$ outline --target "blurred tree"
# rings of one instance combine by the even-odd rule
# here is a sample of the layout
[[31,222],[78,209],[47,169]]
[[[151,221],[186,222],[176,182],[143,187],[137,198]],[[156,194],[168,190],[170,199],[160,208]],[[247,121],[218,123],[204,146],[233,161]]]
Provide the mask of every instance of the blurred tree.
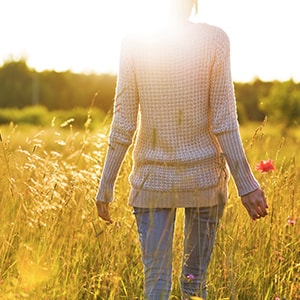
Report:
[[112,109],[113,102],[115,94],[116,82],[116,75],[104,74],[99,78],[99,87],[98,94],[96,100],[97,107],[98,105],[107,112]]
[[51,110],[54,109],[70,109],[76,107],[89,107],[94,99],[94,105],[106,112],[111,108],[113,100],[116,81],[116,76],[104,74],[100,75],[92,74],[78,74],[68,71],[59,73],[54,71],[45,71],[39,74],[40,98],[40,104],[44,105]]
[[268,95],[260,99],[260,107],[267,115],[269,119],[274,121],[283,125],[283,130],[287,129],[293,125],[299,125],[300,121],[300,85],[295,83],[292,79],[284,82],[275,81]]
[[259,106],[259,99],[267,95],[269,91],[272,86],[272,82],[264,82],[257,78],[253,81],[248,83],[241,83],[235,82],[235,91],[237,102],[237,106],[239,117],[240,124],[246,121],[261,121],[265,118],[265,114]]
[[18,61],[6,61],[0,70],[0,103],[1,107],[11,107],[22,108],[32,104],[33,90],[32,84],[33,80],[33,70],[29,69],[26,63],[26,59],[22,59]]
[[70,71],[61,72],[49,71],[37,72],[27,66],[26,59],[22,59],[18,61],[9,60],[0,69],[0,107],[12,107],[21,108],[32,105],[42,105],[46,107],[50,110],[59,109],[71,109],[75,107],[89,107],[93,101],[95,107],[99,108],[105,112],[107,112],[112,108],[116,82],[116,75],[112,74],[77,74]]
[[[61,109],[68,110],[78,107],[87,108],[92,104],[106,113],[112,109],[117,77],[115,74],[77,74],[70,71],[61,72],[49,71],[37,72],[27,66],[26,59],[22,59],[18,61],[7,61],[0,69],[0,108],[12,107],[21,108],[32,105],[41,105],[50,110],[57,110]],[[242,124],[247,121],[262,121],[265,117],[265,113],[272,120],[279,122],[286,123],[286,127],[299,122],[300,110],[300,87],[291,80],[286,82],[264,82],[257,78],[251,82],[247,83],[235,82],[235,91],[240,124]]]

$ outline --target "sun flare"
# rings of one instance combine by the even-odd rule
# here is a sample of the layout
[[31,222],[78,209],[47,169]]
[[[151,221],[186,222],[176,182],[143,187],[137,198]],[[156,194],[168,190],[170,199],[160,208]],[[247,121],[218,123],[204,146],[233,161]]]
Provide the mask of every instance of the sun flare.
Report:
[[168,14],[168,9],[169,1],[167,0],[163,1],[159,0],[151,0],[153,1],[145,0],[133,0],[128,3],[123,11],[122,16],[123,19],[126,19],[125,26],[128,32],[139,33],[146,33],[151,32],[162,26],[167,20]]
[[[115,73],[118,69],[120,42],[125,35],[132,33],[145,33],[154,31],[166,23],[169,15],[170,0],[98,0],[76,1],[46,0],[42,1],[30,0],[23,1],[13,0],[1,2],[1,10],[0,27],[10,29],[1,31],[0,65],[11,59],[17,60],[21,58],[26,58],[28,65],[38,71],[49,70],[63,71],[68,70],[79,72]],[[192,21],[203,22],[221,27],[229,35],[231,42],[232,63],[233,79],[237,81],[249,81],[257,77],[264,80],[287,80],[293,77],[296,81],[300,81],[300,71],[299,59],[300,43],[295,42],[295,37],[300,26],[296,0],[287,0],[284,5],[279,1],[272,1],[272,14],[266,14],[270,9],[269,1],[218,1],[199,1],[199,11]]]

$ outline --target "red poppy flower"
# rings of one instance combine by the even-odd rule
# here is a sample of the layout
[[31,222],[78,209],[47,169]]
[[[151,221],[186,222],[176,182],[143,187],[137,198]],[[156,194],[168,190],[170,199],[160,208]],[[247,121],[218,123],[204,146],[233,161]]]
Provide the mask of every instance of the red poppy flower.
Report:
[[291,218],[293,217],[288,216],[288,220],[287,221],[289,225],[294,226],[296,223],[296,218]]
[[255,167],[255,170],[259,170],[263,173],[265,173],[275,169],[273,162],[270,158],[269,160],[263,160],[258,163]]

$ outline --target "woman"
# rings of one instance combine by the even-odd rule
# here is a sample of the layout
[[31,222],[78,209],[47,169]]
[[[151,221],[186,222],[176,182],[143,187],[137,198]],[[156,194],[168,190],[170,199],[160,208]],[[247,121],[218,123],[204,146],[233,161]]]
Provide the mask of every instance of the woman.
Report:
[[144,36],[132,36],[125,39],[122,45],[113,120],[109,138],[109,146],[97,197],[98,216],[110,223],[109,204],[113,199],[113,188],[119,169],[127,150],[136,133],[133,156],[133,167],[130,177],[131,189],[129,203],[133,207],[140,239],[145,279],[144,295],[146,299],[169,299],[172,281],[172,245],[176,208],[185,207],[184,249],[182,266],[181,285],[183,297],[198,296],[206,299],[206,273],[213,247],[217,225],[222,215],[227,198],[228,173],[228,165],[243,203],[252,219],[267,216],[267,205],[263,192],[251,171],[244,152],[238,128],[235,100],[230,68],[230,50],[228,37],[220,28],[201,23],[192,23],[188,20],[193,8],[197,6],[196,0],[173,0],[169,25],[155,34]]

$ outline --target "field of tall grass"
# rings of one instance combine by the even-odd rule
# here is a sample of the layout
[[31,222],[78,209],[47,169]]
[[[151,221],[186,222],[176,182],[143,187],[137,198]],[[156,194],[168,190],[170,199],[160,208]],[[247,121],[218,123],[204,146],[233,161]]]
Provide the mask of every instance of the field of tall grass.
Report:
[[[127,156],[120,172],[116,186],[116,200],[111,207],[114,223],[109,225],[97,218],[94,200],[107,146],[108,125],[91,130],[88,121],[83,129],[74,129],[71,122],[46,127],[8,125],[1,127],[0,148],[0,299],[142,299],[143,274],[138,239],[131,208],[127,206],[128,186],[127,178],[131,167],[131,158]],[[276,125],[264,124],[250,124],[241,128],[244,145],[253,171],[263,187],[269,204],[269,215],[264,219],[252,221],[238,198],[234,184],[230,181],[230,197],[219,229],[215,248],[209,269],[208,284],[210,299],[269,300],[300,299],[300,169],[298,153],[300,145],[299,127],[291,130],[283,137]],[[178,278],[180,270],[182,242],[182,210],[178,209],[174,247],[174,280],[172,299],[180,299]],[[276,170],[263,174],[255,170],[255,164],[264,159],[273,159]]]

